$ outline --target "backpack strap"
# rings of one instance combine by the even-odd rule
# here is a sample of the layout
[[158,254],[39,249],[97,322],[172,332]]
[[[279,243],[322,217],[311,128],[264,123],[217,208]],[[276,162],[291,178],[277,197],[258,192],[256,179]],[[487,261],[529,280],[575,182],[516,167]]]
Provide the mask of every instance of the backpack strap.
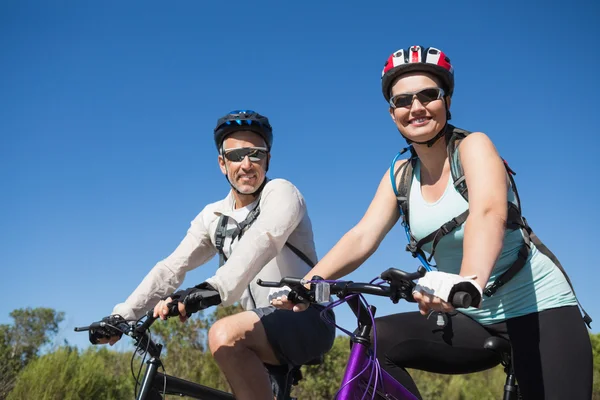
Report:
[[219,268],[227,261],[227,258],[223,251],[224,244],[226,235],[226,230],[228,223],[229,217],[225,215],[221,215],[218,222],[217,228],[215,232],[215,246],[219,254]]
[[[462,168],[459,161],[457,149],[460,142],[463,139],[471,132],[457,128],[450,124],[447,124],[447,152],[449,160],[451,173],[455,188],[463,197],[468,202],[466,182]],[[431,252],[428,258],[429,263],[433,259],[436,247],[440,240],[446,235],[452,232],[458,227],[462,225],[467,219],[469,214],[468,208],[467,210],[443,224],[440,228],[418,241],[415,245],[421,249],[423,245],[429,242],[433,242]]]
[[[562,272],[570,287],[573,293],[577,300],[577,297],[573,285],[564,268],[555,255],[551,251],[539,238],[532,230],[527,224],[527,228],[530,240],[542,254],[546,255],[558,268]],[[578,299],[577,301],[580,309],[583,315],[583,319],[587,326],[591,329],[591,325],[592,319],[589,315],[585,310]]]
[[421,249],[423,245],[433,240],[432,249],[428,258],[429,263],[433,258],[435,253],[435,249],[440,240],[446,235],[450,233],[465,222],[469,214],[469,209],[447,222],[435,231],[426,236],[417,242],[416,241],[416,246]]
[[[398,171],[400,178],[400,184],[396,193],[397,201],[403,213],[403,220],[408,226],[409,222],[409,204],[410,192],[412,184],[414,168],[418,159],[417,157],[411,154],[411,157],[402,165]],[[396,180],[394,179],[393,184],[395,188]]]
[[452,125],[448,125],[448,127],[452,133],[449,136],[447,146],[447,150],[450,166],[450,170],[455,188],[468,203],[468,194],[465,177],[459,157],[459,154],[457,150],[460,143],[465,137],[472,132],[457,128]]
[[312,268],[316,265],[313,261],[296,247],[294,246],[289,242],[289,241],[285,243],[286,246],[300,258],[308,265]]
[[[400,211],[402,224],[405,229],[407,237],[409,243],[406,247],[406,251],[410,252],[414,258],[419,258],[426,259],[424,252],[417,244],[416,240],[410,231],[409,222],[409,200],[413,177],[413,172],[418,158],[412,146],[404,149],[395,156],[390,167],[390,174],[391,184],[397,199],[397,203]],[[396,162],[400,156],[410,149],[411,155],[396,171]],[[399,175],[400,181],[399,186],[395,185]]]

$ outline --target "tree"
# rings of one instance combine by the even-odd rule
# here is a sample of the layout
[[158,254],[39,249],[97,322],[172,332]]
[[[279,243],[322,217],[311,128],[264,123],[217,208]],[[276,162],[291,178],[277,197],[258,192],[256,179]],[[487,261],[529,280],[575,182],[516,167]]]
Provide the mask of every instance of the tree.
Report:
[[349,338],[344,336],[339,336],[335,338],[333,348],[325,355],[323,364],[315,366],[306,366],[302,367],[303,377],[298,386],[294,388],[292,394],[299,399],[315,400],[324,399],[333,399],[339,388],[350,352]]
[[13,387],[16,376],[27,364],[38,357],[41,348],[51,340],[52,336],[58,332],[58,327],[64,318],[64,313],[47,308],[18,309],[11,312],[10,316],[14,321],[13,325],[0,324],[0,399],[4,399]]

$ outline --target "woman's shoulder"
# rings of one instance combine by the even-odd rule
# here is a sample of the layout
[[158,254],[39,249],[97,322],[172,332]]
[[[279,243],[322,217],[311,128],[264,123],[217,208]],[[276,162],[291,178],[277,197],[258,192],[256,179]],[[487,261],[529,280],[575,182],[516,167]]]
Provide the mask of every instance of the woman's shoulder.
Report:
[[491,146],[495,146],[489,136],[482,132],[477,131],[469,134],[463,139],[460,142],[458,146],[459,151],[464,150],[470,151],[470,149],[476,149]]

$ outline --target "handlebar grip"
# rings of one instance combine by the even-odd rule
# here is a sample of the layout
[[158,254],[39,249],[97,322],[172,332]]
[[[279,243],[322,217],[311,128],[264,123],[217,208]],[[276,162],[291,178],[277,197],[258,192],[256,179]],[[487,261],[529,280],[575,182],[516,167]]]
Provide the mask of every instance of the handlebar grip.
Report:
[[85,327],[75,327],[74,330],[75,332],[79,332],[88,331],[92,328],[89,326]]
[[472,297],[468,292],[462,291],[457,291],[453,296],[451,303],[455,308],[469,308],[471,305],[472,301]]
[[310,300],[306,298],[301,294],[297,292],[293,291],[290,291],[287,296],[289,301],[293,303],[294,304],[310,304]]
[[102,321],[98,321],[93,323],[88,326],[82,327],[75,327],[74,330],[75,332],[79,332],[88,331],[93,329],[97,329],[102,327]]
[[178,307],[179,302],[173,302],[167,305],[169,312],[168,312],[167,316],[171,317],[180,315]]

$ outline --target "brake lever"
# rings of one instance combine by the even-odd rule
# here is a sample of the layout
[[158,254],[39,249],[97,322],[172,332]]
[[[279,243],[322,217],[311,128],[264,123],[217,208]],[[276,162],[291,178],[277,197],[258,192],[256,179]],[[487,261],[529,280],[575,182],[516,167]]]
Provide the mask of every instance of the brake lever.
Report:
[[412,292],[416,284],[415,284],[414,280],[418,279],[424,276],[426,272],[425,268],[420,265],[416,272],[410,273],[394,268],[390,268],[381,274],[380,278],[386,281],[390,284],[391,293],[390,298],[394,304],[398,303],[401,298],[409,302],[416,302],[412,296]]
[[304,285],[308,282],[306,280],[297,278],[282,278],[280,282],[264,281],[261,279],[257,279],[256,283],[260,286],[267,287],[279,287],[288,286],[291,290],[287,297],[291,302],[295,304],[300,303],[310,303],[314,301],[314,296],[312,288],[315,286],[311,283],[311,290],[307,289]]

